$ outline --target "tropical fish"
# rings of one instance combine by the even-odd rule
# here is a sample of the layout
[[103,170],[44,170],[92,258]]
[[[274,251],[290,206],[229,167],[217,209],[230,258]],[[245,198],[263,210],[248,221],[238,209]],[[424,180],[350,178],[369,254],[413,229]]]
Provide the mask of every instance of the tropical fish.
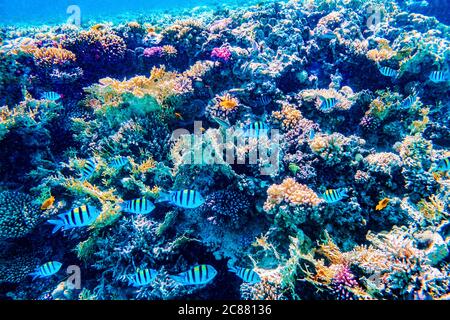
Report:
[[174,112],[175,117],[178,119],[183,120],[183,115],[182,117],[181,113],[176,112],[175,114]]
[[336,98],[327,98],[320,96],[321,101],[322,101],[319,108],[320,110],[325,112],[328,111],[332,110],[339,102],[340,101]]
[[380,200],[376,207],[374,208],[378,211],[384,210],[383,209],[387,206],[390,201],[390,199],[388,198],[383,198],[385,199]]
[[46,210],[52,206],[55,200],[56,199],[52,196],[51,196],[45,200],[44,201],[42,204],[40,209],[42,210]]
[[297,164],[293,163],[290,163],[288,167],[291,172],[295,175],[296,175],[296,174],[300,169],[300,168]]
[[398,77],[399,72],[391,68],[387,67],[380,67],[379,69],[380,73],[384,76],[391,77],[395,78]]
[[402,101],[401,106],[404,109],[410,109],[411,107],[416,101],[418,97],[417,94],[414,93],[410,95]]
[[338,189],[329,189],[325,191],[326,192],[322,194],[322,197],[326,202],[331,204],[332,203],[338,202],[347,197],[348,188],[340,188]]
[[41,99],[49,100],[52,101],[56,101],[62,98],[62,96],[58,93],[51,91],[47,92],[45,92],[41,94]]
[[187,285],[201,285],[206,284],[212,280],[213,280],[217,273],[216,269],[210,265],[198,265],[185,272],[183,272],[177,275],[171,275],[170,278],[182,284]]
[[244,129],[244,135],[248,137],[254,138],[258,138],[262,136],[267,136],[270,128],[267,124],[262,121],[256,121],[245,126]]
[[308,136],[309,140],[313,140],[315,137],[316,133],[314,129],[311,129],[308,134]]
[[449,80],[450,76],[450,72],[448,71],[434,71],[429,75],[429,79],[433,82],[436,83],[445,82]]
[[196,208],[202,205],[205,201],[201,194],[198,191],[186,189],[184,190],[176,191],[172,191],[169,193],[160,192],[159,197],[156,201],[158,203],[167,201],[176,206],[189,209]]
[[447,157],[442,159],[437,162],[436,162],[434,171],[443,171],[441,172],[449,171],[450,169],[450,157]]
[[270,104],[272,100],[270,99],[272,98],[265,96],[263,96],[258,99],[258,105],[262,106],[266,106]]
[[147,268],[142,270],[138,270],[135,274],[131,275],[128,276],[129,280],[129,285],[133,285],[135,287],[147,286],[148,285],[155,280],[158,274],[157,270]]
[[248,283],[254,284],[260,282],[261,280],[260,276],[252,269],[237,267],[231,267],[230,266],[229,271],[234,273],[243,280]]
[[128,200],[121,204],[121,207],[122,211],[135,214],[148,214],[154,210],[155,208],[154,204],[149,200],[145,198],[136,198],[138,199]]
[[121,157],[114,158],[109,164],[112,168],[117,169],[115,170],[119,169],[124,166],[129,162],[128,158],[126,157],[121,156]]
[[61,269],[62,265],[62,263],[55,261],[50,261],[36,268],[36,270],[32,273],[29,274],[32,276],[34,281],[37,278],[42,278],[51,276],[55,274]]
[[230,127],[231,125],[228,120],[223,120],[217,117],[212,116],[212,119],[222,127],[224,127],[226,129]]
[[90,158],[86,160],[84,165],[82,169],[81,168],[81,173],[80,180],[84,181],[85,180],[89,179],[92,176],[96,169],[97,163],[95,159],[96,158]]
[[58,215],[59,219],[57,220],[48,220],[48,222],[55,225],[54,230],[53,228],[52,233],[56,232],[60,229],[66,230],[74,228],[82,227],[90,225],[95,221],[100,214],[100,210],[92,206],[86,205],[81,206],[73,209],[65,213]]

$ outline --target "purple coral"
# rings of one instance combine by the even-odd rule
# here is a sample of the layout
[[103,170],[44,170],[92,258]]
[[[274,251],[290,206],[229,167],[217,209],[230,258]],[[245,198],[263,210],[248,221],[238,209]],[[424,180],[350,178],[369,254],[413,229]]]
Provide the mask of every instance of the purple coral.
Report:
[[212,59],[224,62],[228,62],[231,58],[231,52],[228,47],[217,47],[213,49],[211,53],[211,57]]
[[333,293],[336,295],[336,299],[341,300],[353,300],[355,295],[348,289],[354,288],[358,286],[358,284],[355,278],[350,269],[348,265],[341,265],[333,278],[331,285],[333,289]]
[[163,56],[163,48],[158,46],[159,47],[155,47],[145,48],[143,53],[144,57],[149,58],[159,58]]
[[231,222],[232,225],[237,226],[241,221],[242,223],[242,218],[249,209],[250,203],[246,196],[240,192],[228,190],[222,190],[213,193],[208,196],[203,206],[203,210],[207,212],[207,214],[212,215],[207,218],[211,221],[218,222]]

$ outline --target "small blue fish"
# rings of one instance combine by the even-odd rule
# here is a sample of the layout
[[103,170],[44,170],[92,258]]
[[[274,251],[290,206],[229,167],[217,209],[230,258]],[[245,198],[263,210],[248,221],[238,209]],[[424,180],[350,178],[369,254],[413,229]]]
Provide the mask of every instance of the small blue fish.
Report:
[[315,138],[316,132],[314,129],[311,129],[308,134],[308,136],[309,140],[313,140]]
[[380,73],[384,76],[395,78],[398,77],[399,74],[398,71],[395,70],[391,68],[387,67],[382,67],[380,68],[379,69]]
[[128,276],[129,281],[128,285],[132,285],[135,287],[139,287],[146,286],[153,282],[156,278],[158,274],[157,270],[147,268],[142,270],[138,270],[135,274],[131,275]]
[[100,214],[100,210],[92,206],[86,205],[81,206],[73,209],[65,213],[58,215],[59,219],[57,220],[48,220],[48,223],[56,225],[52,231],[54,233],[61,229],[65,230],[87,226],[91,225],[97,218]]
[[327,98],[320,96],[320,100],[322,101],[320,106],[319,109],[324,112],[327,112],[333,109],[339,102],[340,101],[336,98]]
[[229,271],[234,273],[244,281],[248,283],[254,284],[260,282],[261,280],[260,276],[252,269],[237,267],[231,267],[230,266]]
[[212,119],[222,127],[226,129],[230,127],[231,125],[228,120],[223,120],[217,117],[212,116]]
[[167,201],[176,206],[184,208],[191,209],[196,208],[202,205],[205,201],[201,194],[198,191],[186,189],[184,190],[176,191],[172,191],[169,193],[160,192],[160,197],[155,201],[158,203]]
[[121,204],[121,207],[122,211],[135,214],[148,214],[154,210],[155,208],[154,204],[149,200],[145,198],[136,198],[138,199],[128,200]]
[[429,79],[433,82],[436,83],[445,82],[449,80],[450,76],[450,72],[446,71],[434,71],[429,75]]
[[114,158],[109,164],[111,167],[117,170],[121,168],[127,164],[128,164],[129,160],[127,157],[125,157],[121,156],[121,157]]
[[97,163],[95,159],[96,158],[90,158],[86,160],[84,165],[82,169],[81,168],[80,179],[82,181],[87,180],[92,176],[96,169]]
[[338,202],[348,196],[347,194],[348,190],[347,188],[341,188],[337,189],[329,189],[325,191],[326,192],[322,194],[322,198],[329,204]]
[[262,121],[256,121],[245,126],[244,129],[244,135],[247,137],[254,138],[258,138],[262,136],[267,136],[270,128],[267,124]]
[[210,265],[198,265],[185,272],[183,272],[177,275],[171,275],[170,278],[184,285],[201,285],[206,284],[213,280],[217,273],[216,269]]
[[410,95],[402,101],[401,106],[404,109],[410,109],[415,102],[416,102],[418,97],[417,94],[413,93],[415,94]]
[[257,104],[260,106],[266,106],[270,104],[272,100],[270,97],[266,96],[263,96],[258,99]]
[[43,99],[51,101],[57,101],[61,99],[63,97],[60,94],[52,91],[48,91],[50,92],[45,92],[41,94],[41,99]]
[[36,268],[36,270],[32,273],[29,274],[32,276],[34,281],[37,278],[42,278],[51,276],[55,274],[61,269],[62,265],[62,263],[55,261],[50,261]]
[[443,172],[450,171],[450,157],[449,157],[441,159],[437,162],[436,162],[434,171],[439,171]]

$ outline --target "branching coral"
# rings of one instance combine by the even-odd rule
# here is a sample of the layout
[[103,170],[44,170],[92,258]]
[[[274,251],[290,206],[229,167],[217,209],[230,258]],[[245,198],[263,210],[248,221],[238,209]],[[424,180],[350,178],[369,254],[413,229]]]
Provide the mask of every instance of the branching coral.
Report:
[[271,185],[267,191],[268,197],[264,205],[264,210],[268,212],[278,205],[284,203],[295,206],[298,205],[312,206],[316,206],[323,201],[315,192],[306,186],[298,183],[292,178],[287,178],[279,185]]

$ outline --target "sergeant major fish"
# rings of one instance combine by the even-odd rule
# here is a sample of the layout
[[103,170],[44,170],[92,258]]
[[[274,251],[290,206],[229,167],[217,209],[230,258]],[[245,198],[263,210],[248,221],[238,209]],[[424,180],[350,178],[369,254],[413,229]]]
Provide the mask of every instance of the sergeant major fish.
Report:
[[82,205],[71,210],[65,213],[58,215],[59,219],[57,220],[48,220],[48,223],[56,225],[52,231],[54,233],[61,229],[65,230],[87,226],[91,225],[97,218],[100,214],[100,210],[92,206],[86,205]]
[[139,287],[146,286],[153,282],[156,278],[158,274],[157,270],[147,268],[142,270],[138,270],[135,274],[131,275],[128,276],[129,283],[127,284],[132,285],[135,287]]
[[125,157],[121,156],[121,157],[114,158],[109,164],[112,168],[116,169],[116,170],[121,168],[126,165],[129,161],[127,157]]
[[395,78],[397,78],[399,74],[398,71],[395,70],[391,68],[387,67],[382,67],[380,68],[379,69],[380,73],[384,76]]
[[190,209],[196,208],[202,205],[205,201],[201,194],[195,190],[184,189],[186,190],[172,191],[169,193],[160,192],[160,196],[156,201],[157,203],[164,202],[169,202],[179,207]]
[[325,191],[322,195],[322,198],[329,204],[338,202],[348,196],[347,194],[348,190],[347,188],[340,188],[338,189],[329,189]]
[[213,280],[217,273],[216,269],[210,265],[203,265],[205,264],[196,266],[185,272],[183,272],[177,275],[171,275],[170,278],[179,283],[186,285],[201,285],[206,284]]
[[37,278],[42,278],[51,276],[55,274],[61,269],[62,265],[63,264],[57,261],[50,261],[36,268],[36,270],[32,273],[29,274],[32,276],[34,281]]
[[57,101],[61,99],[63,97],[60,94],[52,91],[48,91],[50,92],[45,92],[41,94],[41,99],[43,99],[51,101]]
[[154,210],[155,208],[154,204],[149,200],[145,198],[136,198],[138,199],[128,200],[121,204],[121,207],[122,211],[135,214],[148,214]]
[[450,72],[448,71],[434,71],[429,75],[429,78],[432,82],[436,83],[445,82],[449,80],[450,78]]
[[252,269],[237,267],[231,267],[230,266],[229,271],[234,273],[244,281],[248,283],[254,284],[260,282],[261,280],[260,276]]
[[86,160],[84,165],[80,173],[80,180],[82,181],[87,180],[92,176],[96,169],[97,165],[95,158],[90,158]]

